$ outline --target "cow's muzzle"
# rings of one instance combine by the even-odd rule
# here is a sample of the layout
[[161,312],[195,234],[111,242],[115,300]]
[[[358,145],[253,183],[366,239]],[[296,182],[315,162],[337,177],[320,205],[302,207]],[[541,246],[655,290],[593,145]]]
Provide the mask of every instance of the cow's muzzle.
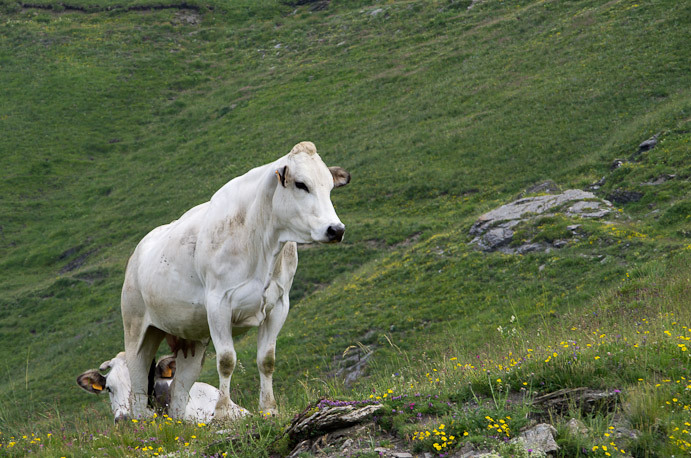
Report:
[[343,238],[345,230],[345,226],[341,223],[329,226],[326,232],[327,240],[328,243],[332,243],[341,242]]

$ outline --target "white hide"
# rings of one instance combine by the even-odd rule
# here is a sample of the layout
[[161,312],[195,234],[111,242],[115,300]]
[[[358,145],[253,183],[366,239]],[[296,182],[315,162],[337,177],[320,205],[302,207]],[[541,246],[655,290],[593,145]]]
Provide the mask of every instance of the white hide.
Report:
[[105,377],[105,388],[109,395],[112,410],[116,419],[124,418],[128,416],[129,412],[129,401],[131,389],[131,385],[124,352],[120,352],[116,357],[101,364],[99,370],[103,372],[110,369],[108,373]]
[[189,401],[186,406],[184,419],[198,422],[209,423],[213,418],[216,405],[220,397],[220,391],[214,387],[208,384],[199,382],[195,382],[192,387],[189,393]]
[[[214,387],[206,383],[200,382],[195,382],[192,386],[189,393],[189,400],[185,408],[185,412],[183,418],[184,420],[204,423],[208,423],[212,421],[216,405],[220,396],[220,391]],[[164,380],[170,386],[173,380]]]
[[301,142],[290,153],[274,162],[254,169],[232,180],[213,195],[210,201],[193,208],[171,223],[154,229],[139,243],[128,264],[122,294],[122,310],[127,360],[132,382],[132,412],[135,417],[151,415],[146,406],[146,394],[148,365],[165,335],[169,334],[185,340],[188,351],[176,353],[177,371],[171,390],[171,417],[182,417],[190,390],[200,371],[204,351],[211,338],[216,350],[221,395],[216,408],[216,419],[234,419],[248,412],[231,402],[229,392],[230,378],[236,364],[233,336],[258,326],[257,364],[260,372],[260,410],[275,414],[276,408],[272,385],[275,356],[276,338],[286,318],[289,307],[288,295],[297,265],[297,242],[339,242],[342,238],[345,228],[337,216],[330,199],[331,189],[349,183],[350,175],[341,168],[325,166],[311,142]]
[[[131,389],[131,383],[128,369],[126,363],[125,353],[121,352],[114,359],[104,362],[98,370],[102,372],[109,370],[106,375],[102,375],[93,370],[86,372],[78,377],[78,384],[87,391],[98,394],[103,391],[108,391],[110,403],[116,421],[130,417],[129,401]],[[213,419],[215,407],[221,393],[214,387],[205,383],[195,382],[190,391],[190,398],[185,409],[184,420],[197,422],[208,423]],[[99,376],[105,383],[102,389],[94,389],[80,380],[85,376],[93,378]],[[170,386],[172,379],[162,380]]]

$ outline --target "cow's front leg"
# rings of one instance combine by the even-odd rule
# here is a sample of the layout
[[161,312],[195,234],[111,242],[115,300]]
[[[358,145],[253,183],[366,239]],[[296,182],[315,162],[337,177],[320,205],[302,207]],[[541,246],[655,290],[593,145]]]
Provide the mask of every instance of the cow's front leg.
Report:
[[[217,368],[219,376],[219,386],[220,396],[215,408],[214,419],[218,421],[231,420],[235,420],[248,414],[248,411],[232,402],[230,398],[230,382],[232,374],[236,365],[237,359],[232,337],[232,310],[229,304],[222,304],[226,306],[217,306],[207,310],[209,326],[212,341],[216,350]],[[220,305],[220,300],[215,303]]]
[[258,332],[257,363],[260,375],[260,389],[259,410],[265,414],[277,415],[277,405],[274,396],[272,382],[272,376],[275,366],[275,353],[277,336],[285,321],[289,309],[286,296],[285,300],[281,300],[277,301],[273,309],[267,316],[264,321],[259,327]]

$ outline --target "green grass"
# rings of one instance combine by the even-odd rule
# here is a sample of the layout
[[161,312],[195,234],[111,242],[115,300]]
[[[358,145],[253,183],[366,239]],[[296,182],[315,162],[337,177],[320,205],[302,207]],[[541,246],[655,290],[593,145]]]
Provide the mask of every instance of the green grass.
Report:
[[[632,285],[622,285],[606,290],[590,307],[553,318],[545,328],[526,327],[520,317],[509,321],[501,330],[495,330],[491,346],[469,355],[460,347],[422,353],[397,349],[396,357],[383,361],[379,358],[365,388],[346,393],[337,385],[322,384],[320,380],[305,378],[303,386],[308,400],[326,397],[369,400],[384,403],[384,412],[378,414],[377,427],[382,433],[405,439],[411,450],[434,452],[470,441],[479,447],[497,450],[500,457],[515,452],[503,443],[503,437],[515,438],[534,412],[523,400],[564,387],[616,389],[619,393],[616,414],[605,410],[586,413],[574,408],[564,417],[553,417],[551,421],[560,430],[557,441],[562,449],[558,456],[604,456],[601,446],[649,457],[687,453],[691,407],[688,347],[691,328],[681,323],[691,323],[687,302],[691,289],[688,260],[677,259],[665,270],[648,273]],[[44,412],[37,424],[7,422],[0,442],[9,456],[22,456],[30,450],[42,456],[52,456],[58,452],[72,456],[130,456],[152,456],[177,450],[194,450],[209,455],[227,453],[231,456],[269,456],[273,453],[285,454],[291,447],[281,434],[292,413],[284,411],[278,418],[266,418],[258,414],[234,425],[181,424],[165,418],[114,427],[108,416],[89,408],[84,415],[66,418],[58,412]],[[590,431],[585,435],[574,434],[565,427],[570,418],[580,419]],[[622,426],[637,430],[636,438],[615,435]],[[231,428],[222,437],[215,433],[220,428]],[[303,406],[308,402],[296,399],[292,406]],[[0,418],[6,419],[7,410],[1,410]]]
[[[323,12],[277,2],[195,2],[182,12],[166,2],[36,1],[31,8],[0,0],[0,272],[0,433],[0,442],[34,428],[43,435],[57,424],[69,431],[93,431],[71,420],[86,408],[107,425],[108,406],[78,390],[73,378],[123,349],[118,299],[126,261],[137,242],[152,228],[173,220],[235,176],[286,153],[297,141],[312,140],[328,165],[341,165],[353,174],[352,184],[333,193],[334,205],[348,229],[343,245],[302,248],[290,315],[278,341],[276,392],[286,418],[320,396],[366,398],[398,372],[425,386],[428,372],[455,356],[462,364],[526,354],[526,332],[540,330],[534,353],[557,349],[559,342],[585,338],[570,327],[634,336],[634,314],[653,320],[661,337],[664,313],[682,313],[688,294],[691,154],[688,30],[689,9],[675,1],[628,2],[484,1],[466,11],[467,2],[332,2]],[[619,190],[643,193],[639,201],[616,205],[616,215],[606,221],[582,221],[562,214],[519,226],[520,239],[549,242],[569,236],[566,226],[580,223],[579,235],[564,248],[521,256],[479,253],[469,246],[468,229],[479,215],[512,199],[533,183],[552,178],[562,189],[586,186],[606,177],[598,195],[604,198]],[[538,361],[531,371],[541,375],[539,392],[568,386],[637,387],[637,380],[685,375],[672,340],[651,346],[644,362],[627,346],[620,358],[550,372]],[[679,417],[656,412],[654,386],[632,391],[648,445],[670,447],[663,435]],[[243,369],[233,376],[234,396],[251,411],[257,403],[258,373],[254,366],[255,333],[237,343]],[[366,377],[349,389],[331,377],[346,347],[367,345],[375,352]],[[631,157],[640,142],[661,131],[659,146],[612,171],[611,161]],[[436,393],[459,404],[471,399],[465,381]],[[492,397],[484,376],[468,375],[478,396]],[[201,378],[216,383],[213,348]],[[615,355],[622,341],[587,341]],[[498,376],[520,391],[520,375]],[[642,441],[635,456],[654,456]],[[665,174],[675,178],[658,185],[646,184]],[[659,414],[668,425],[656,425],[648,419]],[[480,416],[473,434],[484,438]],[[590,441],[571,437],[571,447]],[[191,14],[200,21],[191,25],[184,17]],[[661,302],[661,290],[675,297]],[[683,313],[678,323],[691,325]]]

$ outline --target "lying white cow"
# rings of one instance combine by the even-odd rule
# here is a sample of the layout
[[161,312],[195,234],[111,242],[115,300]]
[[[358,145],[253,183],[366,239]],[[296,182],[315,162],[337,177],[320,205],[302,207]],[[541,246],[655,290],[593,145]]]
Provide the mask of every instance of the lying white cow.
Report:
[[229,395],[230,379],[236,364],[233,337],[252,327],[258,327],[257,362],[260,374],[260,411],[277,413],[272,384],[277,336],[286,318],[289,307],[289,292],[297,265],[297,250],[295,242],[341,242],[345,230],[332,205],[329,194],[333,188],[346,185],[350,180],[349,173],[338,167],[326,167],[310,141],[296,144],[290,153],[272,163],[253,169],[229,182],[213,195],[210,201],[194,207],[172,223],[154,229],[139,244],[128,262],[121,300],[127,361],[131,379],[131,412],[136,417],[152,415],[147,406],[147,375],[149,364],[163,338],[170,335],[175,336],[173,350],[177,357],[177,372],[171,388],[170,415],[178,419],[184,415],[190,391],[199,374],[205,349],[211,339],[216,350],[220,395],[215,411],[215,419],[235,419],[248,412],[232,402]]
[[[116,357],[101,364],[98,370],[93,369],[80,374],[77,378],[77,384],[87,392],[98,394],[107,391],[109,395],[111,406],[116,422],[130,416],[129,404],[131,391],[131,383],[124,352],[120,352]],[[207,423],[212,420],[216,404],[220,396],[220,391],[206,383],[196,382],[191,386],[189,401],[185,407],[184,420]],[[156,366],[156,375],[154,379],[154,397],[158,399],[161,407],[165,408],[165,402],[175,371],[175,359],[171,357],[163,357]],[[101,373],[108,371],[105,375]]]

